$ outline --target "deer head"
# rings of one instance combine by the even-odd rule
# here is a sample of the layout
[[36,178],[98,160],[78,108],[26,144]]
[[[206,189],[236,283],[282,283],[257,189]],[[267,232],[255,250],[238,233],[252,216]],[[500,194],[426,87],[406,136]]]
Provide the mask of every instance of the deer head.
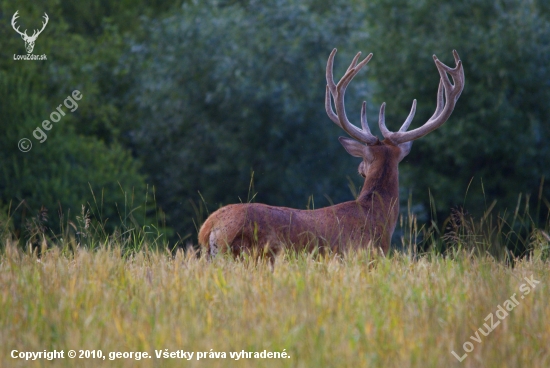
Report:
[[[336,49],[329,56],[326,69],[327,85],[325,99],[326,112],[331,120],[354,139],[340,137],[339,140],[350,155],[363,158],[358,170],[365,179],[361,192],[356,200],[314,210],[301,210],[282,207],[274,207],[258,203],[229,205],[218,210],[208,217],[199,233],[199,242],[211,257],[222,251],[229,251],[236,255],[256,249],[267,250],[271,259],[283,247],[288,246],[297,249],[310,249],[317,246],[342,251],[349,248],[373,247],[387,253],[399,213],[398,196],[398,164],[410,151],[413,141],[438,128],[448,119],[464,87],[464,72],[458,54],[453,51],[456,66],[452,69],[433,57],[440,76],[436,109],[432,117],[419,128],[408,131],[416,110],[416,99],[409,114],[399,131],[391,133],[385,125],[385,103],[380,107],[379,124],[384,140],[380,141],[369,129],[366,116],[366,101],[361,106],[361,129],[350,123],[345,113],[344,97],[347,86],[357,74],[372,58],[372,53],[359,63],[360,53],[356,55],[344,75],[336,85],[333,79],[333,66]],[[449,79],[448,74],[453,78],[453,84]],[[332,105],[334,99],[335,113]]]
[[19,34],[20,34],[25,43],[25,47],[28,54],[32,53],[36,40],[40,33],[43,31],[47,24],[49,19],[46,12],[43,17],[45,20],[42,27],[38,32],[38,30],[34,30],[32,35],[30,36],[27,35],[27,29],[23,32],[19,31],[19,26],[16,27],[16,20],[19,16],[18,15],[18,11],[16,11],[12,18],[11,22],[12,28]]
[[[463,89],[465,79],[461,61],[456,50],[452,51],[457,66],[451,68],[442,63],[434,54],[433,57],[440,76],[440,81],[437,96],[437,105],[433,116],[422,126],[411,131],[407,131],[414,117],[416,109],[416,98],[413,102],[411,110],[407,118],[398,132],[390,132],[385,125],[385,101],[381,106],[379,116],[379,127],[385,139],[381,141],[370,132],[366,116],[366,102],[363,102],[361,112],[361,129],[350,123],[345,113],[344,99],[346,88],[359,71],[371,60],[373,53],[369,54],[364,60],[358,63],[361,53],[356,54],[345,74],[336,85],[333,79],[333,66],[336,49],[334,49],[329,56],[326,69],[326,77],[327,83],[325,99],[325,108],[330,119],[354,139],[339,137],[340,142],[352,156],[364,158],[359,167],[359,173],[366,178],[368,173],[367,169],[373,161],[381,159],[382,153],[394,152],[397,156],[395,162],[400,162],[410,151],[413,141],[440,127],[450,116]],[[336,113],[332,110],[331,95],[334,100]],[[448,73],[452,78],[454,83],[449,82]],[[380,146],[391,147],[391,149],[381,149]]]

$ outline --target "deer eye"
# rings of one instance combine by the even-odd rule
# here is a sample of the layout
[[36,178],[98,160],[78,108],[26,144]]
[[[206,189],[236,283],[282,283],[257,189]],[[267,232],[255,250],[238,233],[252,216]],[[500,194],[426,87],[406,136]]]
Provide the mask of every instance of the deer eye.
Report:
[[358,167],[358,171],[359,175],[360,175],[364,178],[366,177],[365,172],[365,163],[363,162],[362,161]]

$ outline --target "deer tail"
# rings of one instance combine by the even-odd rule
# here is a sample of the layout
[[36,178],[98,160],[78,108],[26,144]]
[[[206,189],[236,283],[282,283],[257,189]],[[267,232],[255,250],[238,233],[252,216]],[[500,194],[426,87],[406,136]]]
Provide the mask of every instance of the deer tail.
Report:
[[212,219],[209,217],[203,224],[200,229],[198,237],[199,245],[204,248],[208,250],[210,235],[212,231],[213,223]]

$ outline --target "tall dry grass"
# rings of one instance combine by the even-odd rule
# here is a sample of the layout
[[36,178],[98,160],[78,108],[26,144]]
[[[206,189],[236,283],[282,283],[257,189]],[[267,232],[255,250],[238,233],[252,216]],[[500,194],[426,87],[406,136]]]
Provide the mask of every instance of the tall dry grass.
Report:
[[[57,234],[47,228],[47,213],[42,210],[26,224],[26,237],[16,237],[11,213],[0,212],[0,367],[180,367],[550,367],[550,221],[550,205],[539,192],[535,213],[531,215],[529,197],[519,197],[515,211],[494,215],[492,203],[478,220],[461,210],[455,210],[440,229],[435,221],[421,226],[411,208],[398,225],[391,255],[384,257],[361,252],[341,256],[286,252],[278,256],[273,270],[269,264],[248,259],[238,260],[222,255],[210,262],[190,252],[173,252],[160,225],[141,225],[128,210],[121,218],[121,226],[109,234],[88,205],[72,223],[69,219]],[[24,352],[64,351],[64,359],[30,361],[12,358],[13,351]],[[230,352],[285,352],[287,359],[231,358]],[[147,352],[152,358],[110,360],[108,355],[118,352]],[[156,352],[194,352],[192,360],[156,358]],[[513,296],[518,302],[501,322],[496,313]],[[68,358],[69,350],[81,351],[107,358]],[[209,358],[210,352],[226,353],[226,358]],[[529,286],[526,277],[539,282]],[[206,353],[197,361],[197,352]],[[485,319],[492,313],[494,322]],[[548,209],[547,217],[539,215]]]
[[[238,261],[222,256],[209,263],[190,254],[145,250],[126,254],[120,247],[107,244],[94,251],[78,248],[73,251],[56,247],[44,251],[40,257],[7,242],[0,256],[0,367],[180,367],[485,367],[550,367],[550,263],[537,255],[516,260],[512,267],[487,254],[476,256],[464,250],[447,257],[431,252],[414,258],[404,254],[374,258],[364,253],[321,257],[308,254],[284,254],[277,259],[274,270],[262,262]],[[471,340],[489,313],[494,313],[514,292],[520,304],[487,336],[480,335],[481,343]],[[155,350],[200,352],[226,352],[227,359],[181,359],[156,359]],[[66,359],[28,361],[10,358],[11,351],[49,351],[64,350]],[[287,352],[288,359],[230,359],[229,352],[252,351]],[[68,359],[69,350],[101,350],[106,359]],[[109,352],[148,352],[153,358],[140,360],[128,359],[108,360]],[[523,299],[519,298],[525,276],[541,282]],[[453,349],[460,357],[464,354],[463,344],[469,340],[474,350],[460,363],[451,353]]]

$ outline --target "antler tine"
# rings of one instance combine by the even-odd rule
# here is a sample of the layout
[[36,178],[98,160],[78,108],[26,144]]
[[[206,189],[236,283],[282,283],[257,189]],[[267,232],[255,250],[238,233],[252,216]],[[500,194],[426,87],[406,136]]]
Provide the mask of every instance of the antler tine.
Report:
[[48,15],[45,13],[43,17],[45,21],[44,23],[43,21],[43,25],[42,29],[38,32],[40,33],[42,32],[48,23],[49,19]]
[[329,90],[329,85],[326,86],[325,103],[325,107],[327,114],[332,121],[340,127],[342,128],[342,127],[339,120],[337,115],[334,112],[332,108],[331,101],[331,96],[330,98],[331,93]]
[[380,108],[379,117],[379,127],[383,136],[385,137],[391,133],[387,128],[385,124],[385,108],[386,104],[387,103],[383,102]]
[[333,68],[334,58],[337,51],[335,47],[330,54],[327,62],[326,73],[327,86],[332,94],[336,96],[336,84],[334,83],[333,74]]
[[[413,117],[416,106],[416,99],[413,103],[413,106],[410,113],[402,127],[398,132],[390,132],[385,126],[383,119],[383,107],[381,110],[381,114],[379,123],[384,137],[395,144],[399,144],[417,139],[436,129],[440,126],[449,118],[464,87],[465,79],[462,63],[455,49],[453,53],[456,65],[455,68],[451,68],[444,64],[434,55],[433,56],[436,66],[440,75],[440,81],[437,96],[437,104],[436,109],[432,117],[422,126],[411,131],[406,131]],[[454,85],[449,79],[449,73],[453,79]]]
[[[388,130],[385,124],[385,101],[380,108],[379,121],[379,127],[384,137],[386,138],[392,134],[392,132]],[[415,115],[417,102],[414,98],[410,113],[409,114],[399,131],[400,132],[406,132],[412,121]]]
[[429,121],[432,120],[440,114],[445,104],[444,95],[445,90],[444,87],[443,82],[440,78],[437,95],[437,102],[436,109],[433,114],[432,117],[430,117]]
[[[456,50],[453,50],[453,54],[456,64],[456,68],[451,68],[444,64],[434,55],[433,56],[437,68],[440,75],[440,83],[438,89],[438,94],[436,110],[433,115],[426,124],[439,120],[441,116],[445,111],[447,109],[448,116],[450,116],[456,102],[460,96],[464,86],[464,73],[461,60],[460,60]],[[454,84],[451,83],[447,74],[451,74]],[[441,126],[446,120],[446,119],[441,122]],[[451,106],[450,110],[446,107]]]
[[352,61],[347,69],[346,73],[350,71],[352,68],[356,67],[357,63],[358,60],[361,55],[361,52],[358,52]]
[[[18,17],[19,19],[18,11],[19,10],[17,10],[12,17],[11,23],[14,28],[15,28],[15,23],[17,19]],[[17,30],[19,27],[18,25]]]
[[402,132],[408,131],[407,130],[411,123],[415,115],[416,110],[417,100],[415,99],[414,98],[410,113],[409,114],[399,131]]
[[[325,108],[330,119],[344,130],[353,138],[361,142],[369,145],[376,144],[378,140],[377,136],[372,135],[366,121],[366,105],[364,102],[361,114],[361,123],[363,128],[362,130],[350,123],[346,115],[344,103],[345,90],[351,81],[364,65],[368,63],[372,57],[372,53],[368,55],[365,59],[358,63],[357,62],[361,54],[359,52],[353,59],[345,74],[336,85],[334,82],[333,75],[333,69],[334,57],[337,51],[335,48],[331,53],[327,62],[326,74],[327,86],[325,100]],[[330,94],[333,97],[336,109],[335,114],[332,108]]]
[[363,101],[361,112],[361,125],[363,130],[368,133],[371,134],[370,128],[369,128],[367,120],[366,109],[366,101]]
[[45,20],[45,22],[42,22],[43,26],[41,27],[43,28],[38,31],[39,30],[34,30],[33,34],[30,38],[35,37],[35,33],[37,38],[42,31],[43,31],[48,23],[49,19],[49,18],[46,13],[45,13],[43,17]]
[[456,50],[453,50],[453,56],[455,60],[455,64],[457,65],[460,63],[461,66],[459,74],[459,78],[460,78],[462,85],[462,87],[455,98],[457,101],[460,96],[462,92],[465,81],[465,77],[464,72],[460,58]]
[[16,21],[18,17],[19,19],[18,11],[18,9],[13,16],[12,19],[11,23],[12,27],[15,31],[21,35],[25,35],[26,37],[26,30],[23,32],[19,31],[19,26],[16,27]]

